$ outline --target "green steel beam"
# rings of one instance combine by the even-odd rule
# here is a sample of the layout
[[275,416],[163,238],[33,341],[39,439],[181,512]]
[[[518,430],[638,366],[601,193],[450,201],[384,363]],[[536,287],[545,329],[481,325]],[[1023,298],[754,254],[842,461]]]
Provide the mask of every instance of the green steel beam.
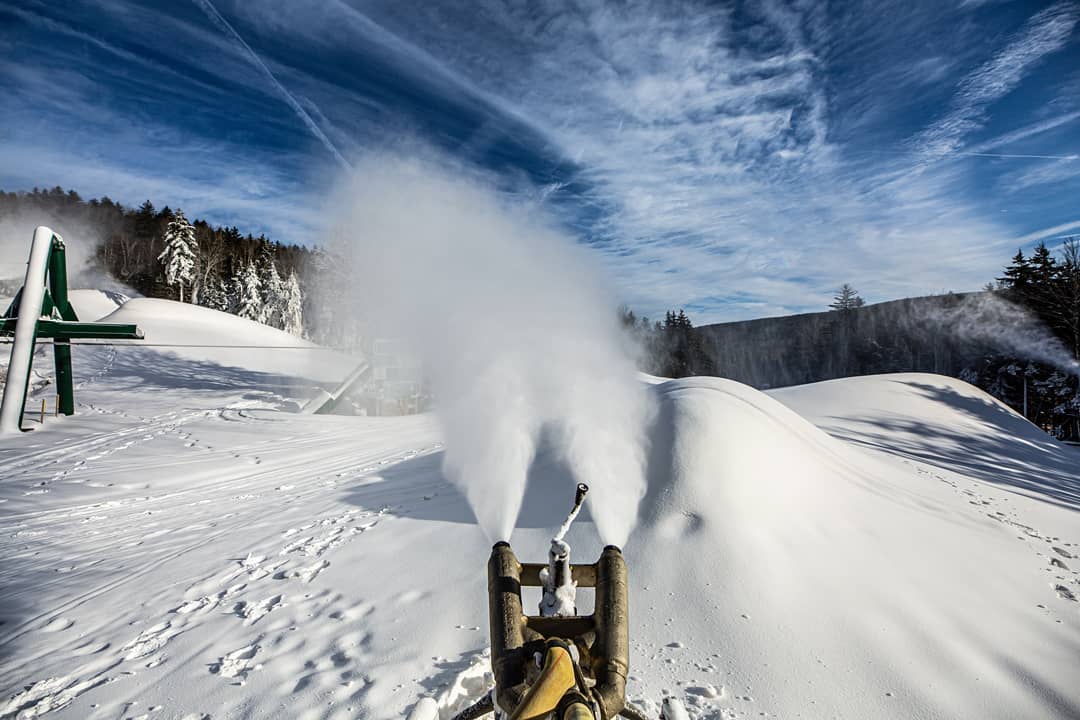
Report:
[[[66,259],[65,245],[60,237],[53,235],[48,267],[48,288],[53,304],[63,320],[73,322],[78,320],[68,298]],[[58,408],[59,412],[69,416],[75,413],[72,360],[70,344],[57,333],[54,345],[54,357]],[[39,320],[39,332],[42,325]],[[43,307],[43,315],[52,313],[45,313]]]
[[[143,335],[134,324],[97,323],[93,322],[74,322],[42,319],[37,322],[36,338],[54,338],[58,340],[85,339],[143,339]],[[0,334],[9,334],[14,332],[17,318],[5,318],[0,321]]]
[[68,294],[65,247],[61,239],[54,235],[49,261],[49,288],[53,302],[63,320],[70,321],[78,321],[77,316],[69,301]]
[[12,301],[5,312],[1,317],[6,318],[17,316],[17,310],[21,299],[22,291],[21,287],[16,293]]
[[[30,355],[32,363],[33,346],[39,338],[53,338],[58,404],[58,410],[66,415],[74,415],[75,409],[70,339],[142,339],[143,335],[134,324],[80,322],[69,300],[67,283],[66,250],[61,238],[53,233],[45,266],[45,275],[39,278],[45,285],[39,316],[23,318],[24,322],[34,323],[35,328]],[[23,289],[20,289],[15,299],[0,320],[0,334],[15,334],[18,318],[10,317],[17,312]],[[29,387],[29,373],[27,373],[27,387],[23,391],[23,405]],[[19,426],[22,418],[23,407],[20,409]]]

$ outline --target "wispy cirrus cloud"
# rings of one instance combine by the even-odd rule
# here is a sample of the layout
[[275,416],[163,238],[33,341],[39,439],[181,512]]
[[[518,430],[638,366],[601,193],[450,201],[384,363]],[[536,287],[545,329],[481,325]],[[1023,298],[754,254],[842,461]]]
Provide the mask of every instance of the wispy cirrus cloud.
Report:
[[[916,172],[917,159],[902,153],[864,162],[830,139],[830,128],[846,109],[830,106],[825,50],[837,42],[825,14],[768,1],[741,10],[694,5],[693,13],[661,3],[569,9],[554,2],[515,9],[491,4],[481,10],[484,37],[506,37],[514,50],[493,49],[505,61],[493,69],[469,51],[468,26],[444,7],[417,18],[382,12],[379,23],[423,46],[461,77],[481,77],[578,165],[584,184],[576,193],[599,211],[580,227],[596,249],[607,256],[629,299],[649,313],[682,301],[706,317],[734,317],[821,307],[839,282],[854,281],[873,299],[980,286],[992,275],[1015,235],[960,193],[964,171],[954,166]],[[1008,84],[1015,85],[1040,57],[1063,45],[1066,31],[1046,29],[1070,15],[1061,8],[1030,20],[1020,37],[962,85],[953,104],[957,118],[976,118]],[[1005,78],[1002,63],[1007,59],[1023,61]],[[434,34],[429,29],[449,26],[464,33]],[[528,42],[520,43],[520,28],[528,28]]]
[[1080,155],[1072,155],[1053,158],[1054,162],[1037,164],[1002,176],[998,183],[1008,192],[1015,193],[1037,186],[1056,186],[1073,180],[1080,179]]
[[[14,140],[0,139],[0,165],[39,153],[52,183],[78,186],[82,192],[163,193],[160,202],[197,204],[192,210],[269,231],[286,240],[314,238],[336,148],[344,158],[386,145],[432,145],[492,174],[516,200],[541,204],[605,259],[627,302],[651,316],[675,305],[690,308],[699,322],[822,308],[840,282],[854,282],[869,300],[981,286],[1032,229],[1073,216],[1044,215],[1046,188],[1076,181],[1051,159],[1073,155],[1080,109],[1070,100],[1068,72],[1080,73],[1064,51],[1074,40],[1077,6],[1062,2],[1026,17],[1022,8],[885,2],[829,5],[766,0],[720,6],[705,1],[572,4],[550,0],[519,4],[482,0],[468,4],[337,0],[309,5],[277,0],[213,0],[231,35],[197,3],[155,7],[118,0],[82,0],[61,16],[44,3],[29,2],[20,19],[29,28],[61,23],[74,43],[48,51],[41,62],[0,65],[0,87],[15,87],[12,117],[23,118],[31,100],[65,107],[72,118],[0,127]],[[1066,68],[1058,76],[1031,81],[1052,61]],[[79,52],[111,57],[76,69]],[[0,169],[0,176],[30,183],[31,174]],[[1009,101],[1018,88],[1028,93],[1026,106]]]
[[1080,17],[1080,6],[1069,0],[1064,0],[1035,14],[1001,51],[963,79],[946,115],[929,126],[914,139],[913,143],[918,152],[927,159],[939,157],[960,149],[964,138],[981,127],[986,118],[988,107],[1016,88],[1028,71],[1046,57],[1065,46]]
[[[1080,111],[1071,111],[1051,117],[1026,125],[983,142],[965,147],[966,151],[972,153],[988,153],[996,149],[1006,147],[1080,121]],[[1051,158],[1055,156],[1045,156]]]

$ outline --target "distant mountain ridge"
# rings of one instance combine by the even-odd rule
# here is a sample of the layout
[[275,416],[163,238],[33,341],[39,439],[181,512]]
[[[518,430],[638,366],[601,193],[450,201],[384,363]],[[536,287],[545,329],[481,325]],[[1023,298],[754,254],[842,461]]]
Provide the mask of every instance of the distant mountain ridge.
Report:
[[818,312],[706,325],[695,329],[716,364],[717,375],[763,389],[802,384],[849,376],[896,372],[931,372],[955,377],[994,349],[982,343],[957,337],[938,319],[967,301],[985,293],[950,293],[889,301],[847,310]]

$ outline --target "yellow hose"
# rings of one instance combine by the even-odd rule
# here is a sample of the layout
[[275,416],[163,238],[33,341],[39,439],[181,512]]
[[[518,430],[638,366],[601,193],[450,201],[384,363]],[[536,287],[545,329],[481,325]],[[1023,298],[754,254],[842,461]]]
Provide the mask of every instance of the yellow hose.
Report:
[[563,711],[562,720],[594,720],[593,714],[590,708],[583,703],[579,702],[574,702],[567,706]]
[[[565,693],[576,685],[572,659],[566,649],[558,646],[551,646],[547,650],[543,669],[539,677],[528,690],[524,697],[512,714],[510,720],[538,720],[556,709]],[[580,703],[574,703],[564,714],[564,720],[592,720],[592,715],[582,716],[575,714],[568,714],[574,706],[586,707]]]

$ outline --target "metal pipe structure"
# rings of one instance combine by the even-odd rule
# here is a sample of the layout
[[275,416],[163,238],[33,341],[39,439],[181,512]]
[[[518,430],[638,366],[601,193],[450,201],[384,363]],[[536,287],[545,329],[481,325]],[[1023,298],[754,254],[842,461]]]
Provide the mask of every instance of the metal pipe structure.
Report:
[[305,403],[300,410],[300,414],[315,414],[332,409],[339,399],[345,394],[370,371],[370,364],[365,360],[347,375],[331,393],[320,389],[316,395]]
[[596,639],[592,649],[592,670],[597,682],[594,694],[600,707],[603,718],[612,719],[621,712],[625,703],[625,686],[629,668],[629,637],[628,582],[626,566],[622,553],[615,545],[608,545],[604,549],[597,564],[597,574],[595,608],[593,617],[596,624]]
[[18,309],[18,322],[15,329],[15,339],[12,347],[3,397],[0,403],[0,434],[16,433],[20,432],[25,399],[29,385],[30,370],[37,336],[37,321],[41,314],[45,293],[45,280],[54,234],[50,228],[40,225],[35,231]]
[[[68,299],[67,275],[65,246],[62,238],[53,234],[52,245],[48,263],[49,289],[54,305],[63,321],[77,321],[78,319]],[[66,415],[73,415],[75,411],[74,402],[74,392],[70,340],[58,337],[54,342],[54,355],[58,401],[58,411]]]
[[489,617],[496,704],[503,713],[511,714],[521,701],[525,690],[526,666],[531,660],[525,647],[527,642],[560,638],[588,648],[589,664],[586,669],[597,682],[590,692],[601,713],[601,720],[612,720],[624,709],[626,680],[629,666],[629,622],[627,570],[621,551],[615,546],[606,546],[595,565],[570,565],[571,576],[582,586],[596,586],[595,610],[591,616],[550,617],[524,615],[522,609],[521,586],[541,586],[539,570],[547,568],[542,564],[521,564],[507,542],[494,544],[488,564]]
[[495,701],[500,708],[508,712],[519,704],[525,679],[523,650],[525,622],[522,610],[520,573],[522,568],[508,542],[500,541],[493,546],[488,565],[489,621],[492,650],[492,668],[496,686]]
[[583,483],[579,483],[576,488],[575,503],[565,520],[552,539],[549,551],[549,561],[546,575],[541,576],[543,591],[539,609],[541,616],[573,616],[577,615],[576,604],[576,584],[572,576],[570,557],[571,548],[564,539],[572,523],[579,514],[589,487]]
[[0,317],[0,335],[14,334],[7,379],[0,404],[0,433],[19,433],[29,384],[30,372],[37,338],[51,338],[54,351],[57,392],[57,412],[72,416],[75,412],[70,340],[82,338],[121,339],[142,339],[143,335],[135,325],[79,322],[68,296],[65,246],[62,238],[47,227],[39,226],[35,231],[23,286],[10,307]]

